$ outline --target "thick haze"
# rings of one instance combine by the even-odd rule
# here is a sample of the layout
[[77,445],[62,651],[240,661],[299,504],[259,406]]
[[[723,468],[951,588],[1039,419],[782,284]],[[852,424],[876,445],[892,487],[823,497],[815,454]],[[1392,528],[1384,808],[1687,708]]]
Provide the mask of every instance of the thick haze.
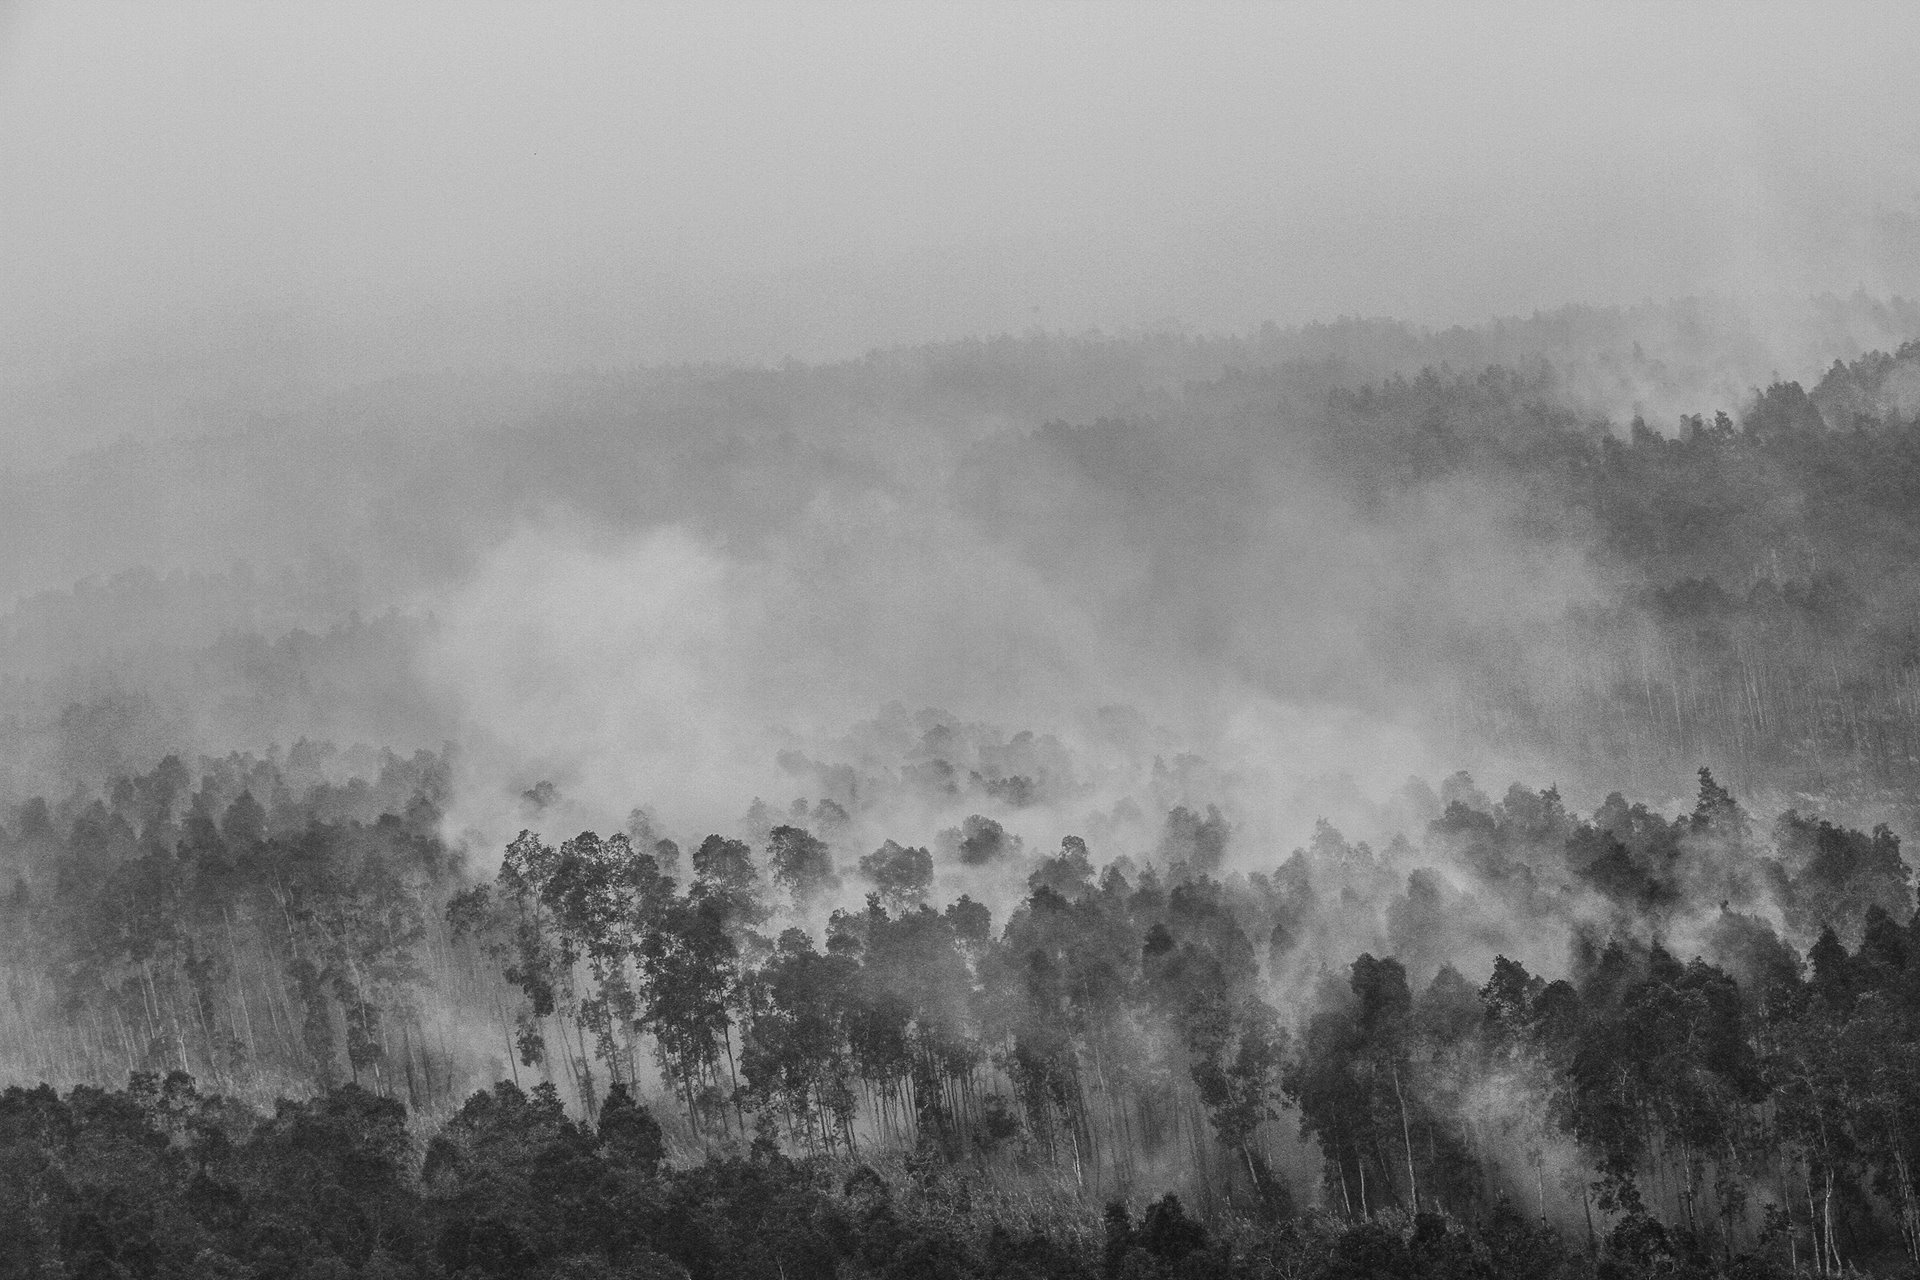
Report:
[[[147,767],[166,751],[264,750],[306,735],[408,749],[456,741],[473,771],[466,817],[510,831],[524,789],[552,780],[597,824],[643,801],[691,830],[798,784],[779,751],[827,750],[890,704],[1148,762],[1193,750],[1238,777],[1154,802],[1273,795],[1301,779],[1349,777],[1370,796],[1463,766],[1544,784],[1556,765],[1474,710],[1565,690],[1586,663],[1564,620],[1639,587],[1565,501],[1531,497],[1490,470],[1423,471],[1380,501],[1393,453],[1346,457],[1336,443],[1393,433],[1329,413],[1332,393],[1437,367],[1549,369],[1497,403],[1544,404],[1593,430],[1742,407],[1753,389],[1911,338],[1920,258],[1920,126],[1901,59],[1920,27],[1904,10],[1619,9],[1541,17],[1515,8],[1153,7],[93,7],[12,8],[0,30],[0,471],[11,484],[0,517],[0,722],[16,725],[0,795]],[[1283,832],[1330,811],[1318,792],[1264,814]],[[1113,746],[1113,707],[1171,736]]]
[[[1920,9],[1756,6],[0,5],[0,1082],[161,1066],[255,1089],[358,1079],[400,1040],[408,1097],[535,1066],[536,1023],[570,1008],[573,1101],[592,1114],[589,1019],[607,1030],[595,1052],[617,1082],[636,1067],[635,991],[689,1125],[775,1106],[720,1092],[814,1031],[765,1032],[838,906],[833,963],[867,1006],[914,1009],[916,1066],[860,1076],[929,1124],[941,1090],[987,1063],[1020,1079],[1029,1137],[1099,1119],[1052,1081],[1098,1079],[1117,1153],[1116,1098],[1212,1116],[1264,1186],[1246,1138],[1290,1096],[1309,1117],[1346,1199],[1344,1161],[1416,1210],[1473,1164],[1433,1138],[1521,1115],[1492,1157],[1546,1175],[1593,1159],[1592,1133],[1551,1137],[1545,1098],[1583,1096],[1601,1117],[1657,1113],[1600,1093],[1559,1037],[1560,997],[1494,965],[1517,959],[1628,1040],[1747,1044],[1643,1015],[1602,970],[1615,938],[1673,1008],[1728,1008],[1810,954],[1826,999],[1920,948],[1900,841],[1920,838],[1920,107],[1911,88]],[[1785,1120],[1729,1068],[1721,1116],[1742,1178],[1713,1180],[1728,1204],[1788,1174],[1750,1133],[1800,1142],[1810,1223],[1826,1118]],[[1504,1067],[1434,1064],[1422,1082],[1382,1030],[1416,993]],[[1872,979],[1909,1004],[1899,1049],[1861,1018],[1856,1059],[1920,1060],[1920,966]],[[852,1075],[810,1066],[779,1087],[827,1132],[828,1080],[853,1116]],[[1920,1263],[1919,1124],[1898,1154],[1905,1240]],[[1691,1189],[1721,1141],[1682,1141]],[[1303,1142],[1282,1145],[1302,1187],[1317,1162]],[[1788,1024],[1826,1056],[1825,1014]]]
[[625,365],[654,359],[816,359],[965,333],[1178,324],[1201,331],[1365,313],[1443,325],[1555,305],[1712,293],[1913,292],[1920,132],[1905,73],[1920,23],[1909,6],[1618,6],[1546,15],[1519,7],[1185,6],[105,6],[68,3],[14,7],[0,26],[0,368],[12,402],[4,461],[33,464],[76,443],[189,425],[196,405],[273,412],[310,394],[420,367]]

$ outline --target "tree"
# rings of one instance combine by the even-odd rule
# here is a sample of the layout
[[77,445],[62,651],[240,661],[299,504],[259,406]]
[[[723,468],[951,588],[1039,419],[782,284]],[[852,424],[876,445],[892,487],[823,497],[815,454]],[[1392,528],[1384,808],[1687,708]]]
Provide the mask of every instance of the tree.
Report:
[[933,880],[933,860],[928,849],[905,847],[890,839],[859,860],[860,874],[872,883],[889,911],[897,913],[915,909],[924,902]]
[[839,889],[840,883],[828,845],[801,828],[783,825],[772,828],[769,839],[768,856],[774,881],[788,892],[797,908],[803,910]]

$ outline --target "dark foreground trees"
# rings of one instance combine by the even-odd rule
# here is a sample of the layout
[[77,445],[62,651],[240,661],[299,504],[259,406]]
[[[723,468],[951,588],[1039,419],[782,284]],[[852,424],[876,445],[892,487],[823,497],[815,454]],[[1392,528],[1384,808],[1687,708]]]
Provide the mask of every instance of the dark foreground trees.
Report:
[[137,1075],[124,1090],[9,1088],[0,1103],[0,1277],[131,1277],[148,1280],[224,1277],[546,1278],[652,1280],[1152,1280],[1292,1276],[1332,1280],[1684,1276],[1785,1274],[1757,1257],[1718,1272],[1678,1254],[1654,1232],[1621,1237],[1590,1257],[1503,1203],[1472,1224],[1428,1213],[1340,1225],[1323,1216],[1202,1221],[1175,1195],[1104,1207],[997,1200],[964,1181],[899,1178],[852,1159],[791,1159],[763,1141],[747,1153],[677,1167],[663,1163],[652,1118],[616,1088],[595,1126],[570,1118],[549,1087],[525,1092],[507,1081],[474,1095],[430,1135],[401,1106],[349,1083],[263,1116],[203,1092],[179,1072],[163,1080]]
[[[612,879],[649,887],[631,903],[623,959],[642,997],[628,1031],[652,1035],[661,1078],[703,1151],[753,1144],[823,1159],[903,1158],[911,1178],[1006,1187],[1042,1183],[1080,1207],[1178,1187],[1202,1219],[1284,1223],[1308,1200],[1349,1224],[1426,1222],[1425,1246],[1455,1248],[1452,1222],[1483,1232],[1518,1215],[1623,1266],[1810,1265],[1822,1270],[1920,1263],[1920,1074],[1920,937],[1897,839],[1787,815],[1764,837],[1731,794],[1702,769],[1695,809],[1670,820],[1612,796],[1587,820],[1568,813],[1554,791],[1454,801],[1428,833],[1433,866],[1413,870],[1375,929],[1418,962],[1367,952],[1340,966],[1300,967],[1301,933],[1358,915],[1353,884],[1379,880],[1387,862],[1326,827],[1276,875],[1212,877],[1197,854],[1159,870],[1097,869],[1080,840],[1030,864],[1027,896],[1000,929],[968,898],[940,911],[911,899],[834,912],[822,943],[801,926],[778,927],[750,848],[715,836],[703,844],[684,894],[629,848]],[[1449,878],[1496,905],[1507,936],[1559,930],[1571,946],[1566,977],[1549,980],[1503,954],[1474,980],[1436,959],[1436,916],[1469,901]],[[510,851],[497,891],[512,898],[529,859],[565,865],[568,849],[601,845],[584,834],[551,856]],[[556,909],[553,920],[578,982],[606,983]],[[1802,954],[1775,932],[1817,918],[1833,920]],[[575,1083],[634,1069],[611,1056],[572,1071]],[[1387,1225],[1341,1248],[1412,1247]],[[771,852],[809,850],[802,831],[777,831]],[[1661,939],[1673,931],[1697,940],[1688,960]],[[501,917],[498,928],[541,917],[537,903]],[[911,862],[912,851],[891,845],[871,863]],[[1114,1240],[1144,1229],[1112,1220]]]
[[[883,1168],[886,1197],[852,1197],[878,1239],[923,1211],[1006,1225],[1011,1236],[913,1245],[936,1272],[949,1245],[977,1265],[1106,1264],[1085,1241],[1111,1239],[1117,1268],[1217,1266],[1235,1232],[1305,1232],[1318,1214],[1362,1232],[1338,1245],[1353,1267],[1414,1265],[1421,1249],[1483,1248],[1498,1222],[1548,1223],[1578,1258],[1725,1269],[1742,1257],[1826,1271],[1920,1265],[1920,944],[1899,839],[1795,812],[1763,825],[1705,770],[1692,809],[1670,818],[1615,795],[1581,818],[1556,793],[1513,788],[1497,803],[1456,777],[1422,845],[1353,846],[1328,824],[1272,871],[1222,873],[1233,832],[1224,817],[1171,813],[1157,864],[1100,863],[1072,836],[1052,856],[1008,848],[991,865],[1024,889],[1001,920],[967,895],[936,908],[931,853],[888,841],[860,860],[796,825],[769,826],[757,845],[713,834],[686,857],[652,832],[512,840],[491,883],[464,888],[430,822],[431,761],[391,762],[386,798],[290,794],[284,774],[236,761],[189,793],[169,766],[117,788],[114,804],[23,805],[9,837],[41,870],[0,904],[8,964],[0,1037],[15,1078],[139,1079],[112,1108],[154,1115],[165,1144],[126,1129],[108,1166],[200,1188],[213,1222],[244,1192],[256,1223],[329,1205],[327,1247],[361,1271],[398,1256],[414,1219],[453,1214],[418,1255],[452,1273],[524,1271],[594,1233],[607,1200],[699,1176],[706,1196],[813,1197],[823,1169]],[[138,1240],[162,1208],[93,1190],[50,1240]],[[252,1192],[193,1153],[222,1141],[274,1166]],[[185,1087],[187,1068],[211,1090],[252,1099],[298,1094],[264,1122]],[[146,1245],[99,1244],[99,1266],[137,1272]],[[862,904],[821,899],[844,869],[875,887]],[[84,1091],[57,1101],[56,1134],[108,1095]],[[68,1212],[44,1187],[7,1202],[12,1213]],[[1022,1243],[1038,1204],[1061,1216],[1043,1244]],[[1176,1246],[1187,1219],[1209,1231],[1205,1248]],[[771,1189],[780,1152],[806,1172]],[[371,812],[410,792],[409,818]],[[833,1257],[882,1258],[868,1238]],[[1111,1201],[1132,1217],[1080,1222]]]

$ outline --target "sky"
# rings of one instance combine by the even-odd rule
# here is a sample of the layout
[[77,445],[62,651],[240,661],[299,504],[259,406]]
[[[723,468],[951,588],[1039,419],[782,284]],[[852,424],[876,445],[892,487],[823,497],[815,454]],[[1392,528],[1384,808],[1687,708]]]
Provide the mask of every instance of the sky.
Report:
[[1920,31],[1913,6],[827,5],[103,5],[66,0],[0,11],[0,385],[45,385],[120,361],[177,366],[275,360],[312,380],[350,383],[412,365],[817,359],[961,334],[1169,325],[1209,332],[1362,313],[1442,325],[1553,307],[1714,293],[1913,292],[1920,286],[1920,117],[1905,63]]

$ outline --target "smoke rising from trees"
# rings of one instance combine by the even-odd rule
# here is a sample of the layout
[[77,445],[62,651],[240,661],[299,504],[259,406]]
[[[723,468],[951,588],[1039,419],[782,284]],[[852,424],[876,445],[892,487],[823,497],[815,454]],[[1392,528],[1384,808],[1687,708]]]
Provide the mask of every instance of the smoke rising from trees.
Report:
[[19,247],[0,274],[0,1077],[0,1273],[555,1276],[1832,1275],[1920,1266],[1919,923],[1906,851],[1920,821],[1920,371],[1901,13],[1501,17],[1505,45],[1452,15],[1118,10],[1096,40],[1062,12],[699,11],[316,15],[198,9],[168,23],[81,7],[0,14],[0,224]]

